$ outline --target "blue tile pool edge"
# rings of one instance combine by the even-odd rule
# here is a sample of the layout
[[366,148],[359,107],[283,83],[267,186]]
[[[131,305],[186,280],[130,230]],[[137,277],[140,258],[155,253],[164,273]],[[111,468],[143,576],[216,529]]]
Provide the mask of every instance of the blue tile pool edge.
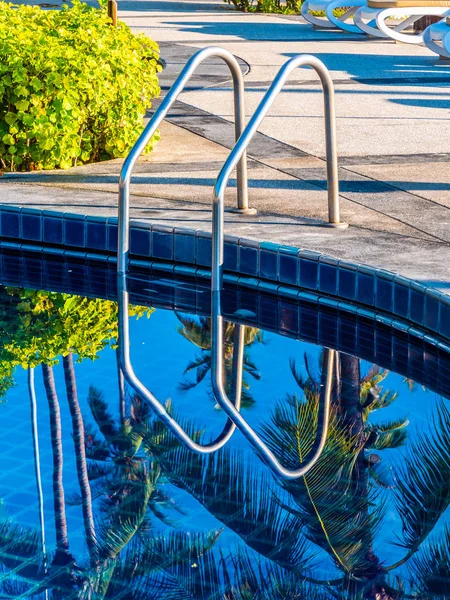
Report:
[[[378,312],[400,318],[402,323],[411,322],[450,341],[450,296],[405,277],[385,270],[341,260],[313,251],[226,235],[224,251],[224,272],[241,280],[253,278],[254,286],[264,282],[291,289],[291,293],[297,295],[312,293],[316,298],[332,297],[350,312],[356,312],[361,305]],[[0,207],[0,243],[7,248],[8,243],[42,251],[43,247],[50,251],[70,250],[107,256],[117,253],[117,217],[98,217],[5,205]],[[130,225],[130,260],[145,260],[174,261],[181,266],[195,267],[197,276],[202,269],[208,278],[211,264],[211,233],[200,230],[174,227],[131,220]]]

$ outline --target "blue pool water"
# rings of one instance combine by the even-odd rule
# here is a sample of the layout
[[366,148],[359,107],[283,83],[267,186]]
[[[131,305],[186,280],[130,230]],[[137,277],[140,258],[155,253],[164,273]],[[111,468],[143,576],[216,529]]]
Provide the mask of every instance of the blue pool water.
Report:
[[[225,353],[231,365],[233,321],[245,324],[247,334],[244,415],[286,464],[297,465],[314,439],[323,359],[329,347],[339,351],[339,369],[334,372],[332,422],[324,454],[309,475],[294,481],[276,480],[237,431],[222,451],[205,458],[182,448],[153,417],[148,409],[126,390],[125,406],[121,405],[116,351],[114,345],[114,269],[75,259],[44,258],[3,254],[0,281],[1,384],[0,432],[0,598],[211,599],[238,600],[445,598],[450,596],[450,534],[447,528],[450,498],[450,456],[449,355],[412,333],[391,330],[384,324],[355,318],[321,307],[228,286],[225,296],[225,313],[230,324]],[[136,270],[130,278],[131,301],[144,315],[130,317],[131,351],[135,372],[160,401],[167,401],[174,415],[199,439],[213,439],[222,429],[225,419],[211,395],[208,367],[209,325],[207,318],[209,291],[204,281]],[[62,357],[50,354],[67,338],[73,349],[76,396],[84,426],[85,462],[76,461],[77,440]],[[53,374],[60,416],[43,382]],[[33,388],[36,397],[37,417],[30,412]],[[98,319],[108,322],[100,334],[94,328]],[[34,386],[30,385],[29,363],[34,360]],[[33,425],[38,431],[39,452],[33,437]],[[7,363],[23,361],[8,372]],[[87,357],[77,363],[77,350]],[[42,355],[52,367],[42,368]]]

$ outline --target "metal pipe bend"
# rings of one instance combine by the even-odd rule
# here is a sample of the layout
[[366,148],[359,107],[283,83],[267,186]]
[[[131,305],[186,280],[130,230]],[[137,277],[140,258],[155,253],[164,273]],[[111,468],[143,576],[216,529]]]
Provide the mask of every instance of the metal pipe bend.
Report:
[[[244,129],[245,120],[244,99],[244,85],[242,73],[238,62],[234,55],[220,47],[211,46],[200,50],[191,57],[172,86],[161,104],[150,119],[125,160],[121,170],[119,181],[119,202],[117,267],[118,273],[127,272],[128,266],[129,236],[129,188],[133,167],[172,106],[200,64],[209,57],[216,57],[222,59],[228,67],[232,75],[233,85],[235,120],[235,134],[237,140]],[[238,202],[239,206],[248,204],[247,195],[247,173],[246,154],[242,153],[238,167]]]
[[[222,431],[215,440],[204,444],[194,441],[173,418],[166,409],[140,380],[136,375],[131,363],[130,353],[129,316],[128,306],[129,302],[129,296],[126,285],[126,274],[118,276],[119,332],[119,337],[118,341],[120,366],[127,382],[150,406],[153,411],[166,425],[180,442],[191,450],[198,453],[207,454],[214,452],[224,446],[234,433],[236,426],[229,417]],[[235,399],[233,406],[239,412],[241,403],[243,357],[243,337],[241,333],[242,325],[236,325],[238,334],[235,338],[236,342],[233,351],[237,357],[235,374],[233,372]]]

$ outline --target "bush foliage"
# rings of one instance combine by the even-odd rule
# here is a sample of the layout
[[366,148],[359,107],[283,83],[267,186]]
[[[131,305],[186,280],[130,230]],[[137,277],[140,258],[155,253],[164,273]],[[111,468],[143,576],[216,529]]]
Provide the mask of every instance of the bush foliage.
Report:
[[227,4],[231,4],[238,10],[244,12],[260,12],[271,13],[294,14],[299,14],[303,0],[224,0]]
[[[33,368],[43,363],[51,366],[58,364],[60,355],[65,356],[69,353],[76,354],[78,363],[87,358],[95,360],[101,350],[107,346],[115,347],[118,336],[118,306],[116,302],[97,298],[87,298],[63,293],[34,290],[27,290],[0,286],[0,400],[14,383],[14,372],[16,367]],[[130,304],[129,315],[138,318],[145,316],[149,318],[155,309]]]
[[31,6],[17,6],[0,2],[0,168],[9,171],[63,168],[125,155],[142,130],[142,120],[152,101],[160,92],[157,75],[161,69],[157,44],[144,35],[134,35],[125,24],[120,22],[117,28],[112,26],[105,8],[97,9],[75,0],[69,8],[65,7],[59,11],[47,11]]

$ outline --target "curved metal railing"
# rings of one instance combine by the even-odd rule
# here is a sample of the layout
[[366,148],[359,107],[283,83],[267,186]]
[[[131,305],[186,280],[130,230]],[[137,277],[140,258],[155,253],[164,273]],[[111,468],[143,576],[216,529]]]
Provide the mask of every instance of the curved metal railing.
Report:
[[[128,298],[126,274],[128,269],[129,237],[129,206],[130,184],[133,167],[157,129],[197,68],[206,58],[215,57],[222,59],[230,69],[233,81],[235,120],[235,134],[237,140],[243,131],[245,121],[244,102],[244,87],[242,74],[236,58],[227,50],[216,47],[209,47],[196,52],[187,63],[163,101],[150,120],[126,159],[122,168],[119,183],[118,254],[117,267],[118,279],[119,329],[119,354],[121,366],[125,379],[134,390],[147,400],[156,414],[182,443],[192,450],[201,453],[210,453],[222,447],[230,438],[236,428],[235,424],[229,419],[220,435],[214,441],[207,444],[201,444],[194,441],[170,415],[166,409],[139,379],[134,372],[131,362],[130,351],[128,314]],[[239,411],[241,398],[243,352],[241,348],[243,341],[242,326],[237,325],[234,351],[237,357],[233,379],[233,390],[235,394],[234,408]],[[238,194],[238,208],[245,212],[248,207],[246,154],[243,153],[237,166]]]
[[[129,319],[129,296],[126,286],[126,274],[119,274],[118,279],[119,337],[118,341],[120,364],[124,377],[130,386],[144,399],[148,401],[152,409],[178,439],[182,443],[193,451],[204,454],[210,453],[220,449],[230,439],[236,428],[232,420],[228,418],[223,430],[214,441],[204,444],[199,443],[192,439],[169,413],[166,408],[139,379],[136,375],[131,363],[130,350]],[[239,412],[241,401],[243,361],[244,326],[236,324],[233,353],[233,370],[232,377],[233,387],[232,391],[235,396],[234,408]]]
[[[121,174],[119,188],[118,258],[119,346],[120,363],[126,380],[137,393],[147,400],[156,414],[185,446],[198,453],[210,453],[222,447],[238,427],[244,435],[276,475],[286,478],[297,478],[304,475],[315,465],[323,450],[327,436],[334,373],[336,369],[336,352],[330,349],[326,353],[326,383],[322,386],[319,404],[318,426],[316,439],[304,465],[296,469],[289,469],[281,465],[273,453],[249,425],[239,412],[241,399],[244,346],[244,326],[236,324],[233,359],[232,393],[234,404],[229,398],[225,390],[223,372],[223,319],[221,311],[221,294],[223,283],[223,246],[224,194],[233,169],[237,167],[238,205],[245,209],[247,196],[246,148],[261,122],[292,71],[297,67],[310,66],[318,73],[324,90],[329,218],[329,226],[345,228],[346,224],[340,222],[333,83],[328,71],[321,61],[312,56],[303,55],[292,58],[281,69],[244,130],[243,87],[242,73],[234,56],[220,48],[211,47],[199,51],[190,59],[161,105],[155,113],[124,163]],[[127,279],[129,243],[129,187],[133,166],[159,125],[197,67],[204,59],[213,56],[222,58],[229,67],[233,77],[236,142],[215,183],[212,216],[212,278],[211,282],[212,350],[211,374],[214,396],[229,418],[221,434],[212,443],[200,444],[193,440],[169,414],[166,409],[142,383],[134,372],[130,357]]]
[[[211,373],[213,389],[216,400],[272,470],[278,475],[285,478],[297,478],[306,474],[316,463],[323,449],[327,435],[331,389],[330,376],[327,381],[321,435],[310,460],[299,468],[294,470],[283,467],[272,452],[253,429],[236,409],[227,396],[224,386],[222,369],[223,359],[223,320],[221,314],[221,296],[223,273],[223,245],[224,195],[232,171],[240,159],[260,124],[291,73],[296,68],[304,66],[312,67],[319,75],[324,93],[329,212],[330,224],[336,226],[346,226],[340,223],[334,99],[333,82],[325,65],[316,57],[308,55],[299,55],[291,59],[280,69],[271,86],[260,103],[244,131],[232,150],[217,179],[214,189],[212,222],[213,226],[212,239],[212,304],[211,308],[212,322],[212,356]],[[333,355],[330,355],[328,369],[333,369]]]
[[[231,53],[224,49],[217,47],[209,47],[198,51],[191,57],[160,105],[149,121],[124,162],[119,179],[119,210],[118,269],[119,274],[127,271],[127,257],[129,249],[129,204],[130,184],[133,167],[172,106],[200,64],[208,58],[215,57],[222,59],[229,68],[233,81],[234,106],[235,118],[235,135],[236,141],[240,137],[245,125],[244,96],[244,86],[242,73],[237,60]],[[238,209],[244,212],[248,210],[247,162],[245,152],[241,154],[237,167],[237,183]]]

